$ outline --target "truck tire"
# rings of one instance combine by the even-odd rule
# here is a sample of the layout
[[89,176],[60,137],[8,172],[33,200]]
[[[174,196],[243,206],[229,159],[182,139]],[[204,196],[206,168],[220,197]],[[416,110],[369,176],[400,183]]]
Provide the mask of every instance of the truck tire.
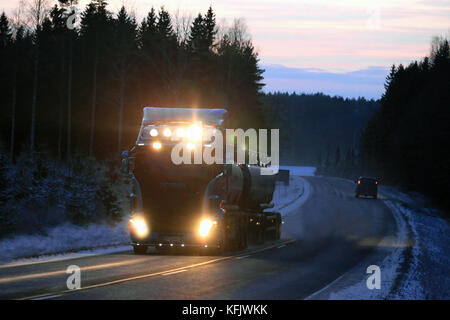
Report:
[[281,223],[279,223],[276,228],[275,237],[274,236],[275,240],[280,240],[281,236]]
[[247,248],[248,244],[248,237],[247,239],[248,234],[246,228],[242,227],[241,229],[240,227],[240,240],[238,248],[238,250],[243,250]]
[[133,250],[135,254],[143,254],[147,253],[148,246],[147,248],[147,246],[139,245],[133,245]]
[[262,226],[260,226],[257,231],[256,238],[256,243],[259,244],[263,244],[265,242],[266,234],[266,229]]

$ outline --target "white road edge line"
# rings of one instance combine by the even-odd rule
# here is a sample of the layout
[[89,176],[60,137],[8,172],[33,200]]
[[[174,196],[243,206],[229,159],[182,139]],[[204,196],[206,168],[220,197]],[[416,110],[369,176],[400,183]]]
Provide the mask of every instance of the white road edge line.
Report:
[[287,246],[283,244],[283,245],[278,246],[277,249],[279,249],[284,247]]
[[62,294],[58,294],[60,295],[54,295],[48,296],[38,297],[30,300],[45,300],[54,298],[62,296]]
[[176,271],[163,274],[162,275],[162,276],[166,276],[180,273],[188,271],[185,269],[182,270],[180,270]]
[[346,271],[346,272],[331,282],[321,289],[315,292],[304,299],[305,300],[313,300],[314,298],[314,296],[318,295],[336,283],[346,275],[349,271]]
[[245,255],[243,256],[239,256],[234,259],[241,259],[249,257],[251,255]]

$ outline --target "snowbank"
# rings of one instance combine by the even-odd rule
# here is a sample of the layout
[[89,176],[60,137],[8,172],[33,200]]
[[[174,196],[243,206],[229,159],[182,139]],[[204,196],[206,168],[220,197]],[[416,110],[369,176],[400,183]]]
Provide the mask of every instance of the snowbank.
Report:
[[[417,194],[407,194],[400,192],[397,188],[387,187],[382,187],[381,192],[386,198],[384,202],[392,212],[396,221],[398,229],[395,240],[386,238],[380,242],[379,247],[392,247],[388,255],[384,254],[381,249],[372,254],[362,263],[352,269],[318,292],[307,298],[310,299],[450,299],[450,279],[449,275],[450,255],[450,228],[449,223],[438,211],[426,208],[427,204],[423,197]],[[362,280],[360,275],[365,274],[365,268],[371,263],[379,266],[381,270],[381,288],[377,290],[368,290],[366,284],[366,275]]]
[[4,262],[19,258],[37,256],[89,249],[101,247],[123,245],[129,242],[129,237],[125,223],[119,223],[115,225],[97,224],[91,224],[84,227],[76,226],[68,224],[49,229],[46,235],[22,235],[0,240],[0,261]]
[[280,169],[289,170],[291,176],[314,176],[316,171],[316,168],[314,167],[298,166],[280,166]]

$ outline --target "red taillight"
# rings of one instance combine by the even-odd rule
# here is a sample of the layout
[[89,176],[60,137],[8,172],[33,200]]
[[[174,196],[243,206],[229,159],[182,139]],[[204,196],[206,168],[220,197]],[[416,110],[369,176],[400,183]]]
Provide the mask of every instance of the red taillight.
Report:
[[361,182],[359,179],[357,183],[360,184]]
[[376,186],[378,183],[378,181],[375,181]]

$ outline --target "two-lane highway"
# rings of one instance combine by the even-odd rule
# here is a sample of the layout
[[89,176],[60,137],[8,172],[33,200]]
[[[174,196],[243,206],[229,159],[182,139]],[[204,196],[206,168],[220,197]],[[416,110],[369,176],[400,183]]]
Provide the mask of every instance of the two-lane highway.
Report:
[[[266,243],[262,246],[253,246],[245,251],[221,256],[159,255],[151,252],[145,255],[134,255],[131,251],[66,260],[14,266],[0,267],[0,298],[77,299],[302,299],[323,288],[364,259],[385,236],[395,236],[396,224],[392,214],[381,200],[354,198],[354,184],[341,178],[305,177],[312,189],[309,198],[301,207],[287,214],[284,219],[282,241]],[[71,264],[81,267],[81,290],[69,291],[66,286],[67,275],[66,270]]]

